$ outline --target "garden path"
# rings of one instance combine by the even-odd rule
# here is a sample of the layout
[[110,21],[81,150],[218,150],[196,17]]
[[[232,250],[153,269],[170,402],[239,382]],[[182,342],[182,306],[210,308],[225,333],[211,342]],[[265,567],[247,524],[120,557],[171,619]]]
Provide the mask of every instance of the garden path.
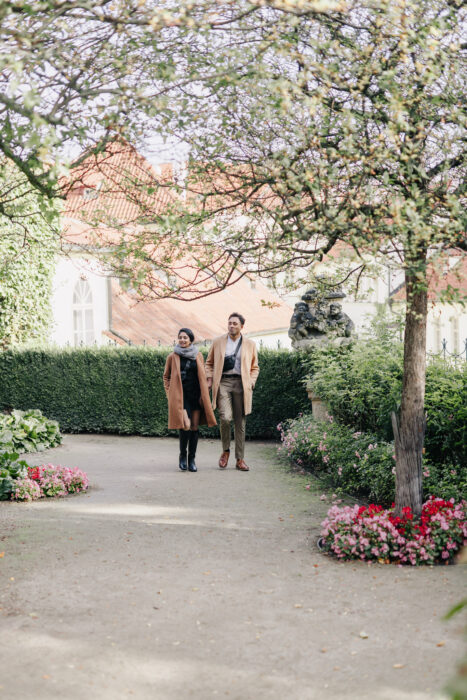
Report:
[[[212,697],[233,700],[347,700],[423,700],[434,697],[452,673],[461,650],[459,621],[443,622],[441,616],[461,597],[461,567],[413,569],[360,564],[343,564],[320,554],[315,547],[320,523],[328,507],[306,477],[290,474],[277,460],[274,446],[264,443],[247,443],[247,460],[253,469],[248,473],[216,469],[219,443],[204,439],[200,445],[197,474],[181,473],[174,467],[178,445],[174,439],[77,435],[65,437],[64,444],[45,454],[45,460],[85,469],[91,478],[91,492],[60,500],[44,500],[30,504],[0,503],[1,528],[0,591],[0,700],[117,700],[134,697],[140,700],[207,700]],[[28,457],[31,464],[44,462],[44,454]]]

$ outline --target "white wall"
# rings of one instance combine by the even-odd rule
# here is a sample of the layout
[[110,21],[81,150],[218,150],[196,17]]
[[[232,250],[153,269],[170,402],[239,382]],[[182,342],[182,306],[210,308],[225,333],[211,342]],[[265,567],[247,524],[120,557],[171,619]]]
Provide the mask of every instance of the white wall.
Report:
[[80,278],[86,279],[92,290],[94,339],[98,345],[108,342],[102,332],[109,328],[107,293],[107,278],[102,274],[100,264],[91,258],[87,260],[81,257],[72,255],[58,258],[53,282],[52,305],[53,322],[50,337],[51,342],[59,346],[74,345],[73,310],[73,294],[75,286]]
[[277,347],[291,349],[291,341],[288,335],[288,328],[283,330],[280,330],[269,333],[262,333],[252,334],[246,333],[247,337],[255,341],[257,348],[278,349]]
[[457,354],[465,352],[465,342],[467,339],[467,310],[459,304],[437,304],[429,303],[427,334],[427,348],[429,352],[436,353],[441,352],[443,340],[446,340],[446,349],[451,354]]

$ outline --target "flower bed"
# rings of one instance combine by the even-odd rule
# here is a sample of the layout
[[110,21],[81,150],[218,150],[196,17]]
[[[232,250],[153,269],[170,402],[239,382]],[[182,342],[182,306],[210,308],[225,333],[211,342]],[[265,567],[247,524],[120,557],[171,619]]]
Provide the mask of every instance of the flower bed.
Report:
[[423,505],[421,519],[416,522],[410,508],[403,508],[403,517],[396,517],[391,509],[384,509],[379,505],[344,507],[333,506],[328,512],[327,517],[322,524],[322,536],[323,548],[344,560],[358,559],[365,561],[377,561],[381,563],[396,563],[413,565],[443,563],[449,564],[460,549],[467,544],[467,501],[455,504],[454,499],[448,501],[431,496]]
[[[380,441],[375,434],[365,433],[337,423],[330,418],[329,422],[321,422],[314,420],[311,414],[303,414],[294,419],[278,425],[282,442],[279,451],[304,469],[310,470],[320,478],[339,495],[350,494],[362,500],[376,502],[384,506],[389,507],[394,497],[395,487],[395,459],[393,442]],[[467,465],[431,464],[424,458],[423,464],[424,490],[427,495],[433,493],[446,500],[453,498],[457,502],[467,497]]]
[[86,473],[77,468],[69,468],[58,465],[48,464],[39,466],[27,468],[27,474],[15,480],[11,495],[12,500],[23,501],[29,501],[38,499],[44,497],[58,497],[87,490],[89,484],[89,480]]

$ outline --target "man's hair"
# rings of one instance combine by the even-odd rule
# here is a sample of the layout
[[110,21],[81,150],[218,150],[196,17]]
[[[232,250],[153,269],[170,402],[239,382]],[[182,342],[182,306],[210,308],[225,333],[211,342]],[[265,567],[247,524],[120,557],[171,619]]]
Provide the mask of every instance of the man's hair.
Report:
[[229,321],[232,317],[236,317],[240,320],[242,327],[245,323],[245,318],[242,314],[235,312],[233,312],[229,315],[228,319]]

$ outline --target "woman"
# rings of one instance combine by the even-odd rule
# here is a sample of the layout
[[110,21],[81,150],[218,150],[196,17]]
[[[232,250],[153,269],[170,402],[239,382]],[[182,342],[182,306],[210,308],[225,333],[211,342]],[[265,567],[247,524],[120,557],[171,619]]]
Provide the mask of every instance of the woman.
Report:
[[203,356],[193,344],[194,338],[193,330],[186,328],[181,328],[178,334],[178,343],[167,359],[163,378],[165,391],[167,396],[169,413],[168,429],[179,429],[179,441],[180,447],[179,468],[183,471],[197,472],[195,458],[199,433],[199,424],[206,424],[211,427],[217,425],[211,405],[205,372]]

